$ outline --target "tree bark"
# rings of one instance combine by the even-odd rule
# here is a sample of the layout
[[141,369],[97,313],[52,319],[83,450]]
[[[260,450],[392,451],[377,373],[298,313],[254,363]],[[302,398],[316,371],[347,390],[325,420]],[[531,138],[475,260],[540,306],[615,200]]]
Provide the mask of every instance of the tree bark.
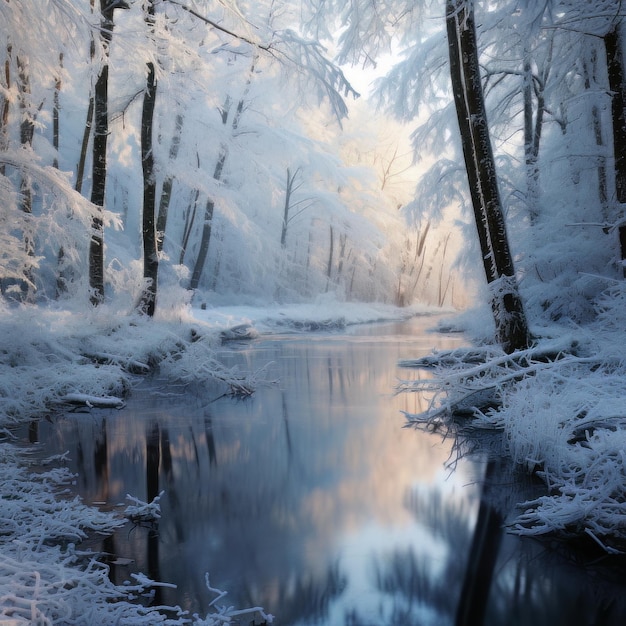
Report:
[[[529,215],[531,224],[536,222],[538,215],[539,185],[538,152],[535,151],[535,136],[536,128],[534,123],[533,108],[533,80],[532,67],[530,53],[526,52],[524,57],[523,72],[524,129],[524,147],[527,187],[527,196],[526,200],[529,211]],[[538,125],[540,112],[538,105],[537,118]]]
[[[158,282],[158,252],[156,220],[156,183],[154,171],[153,140],[152,142],[154,113],[157,86],[154,63],[149,62],[147,66],[148,72],[142,112],[141,135],[142,168],[143,174],[143,215],[142,219],[143,243],[143,257],[144,269],[143,274],[146,284],[141,298],[140,309],[149,316],[153,316],[155,312]],[[148,7],[148,15],[154,15],[154,6],[151,1]]]
[[89,280],[91,291],[90,300],[95,306],[104,300],[104,233],[102,212],[104,208],[107,167],[106,157],[108,134],[108,63],[107,59],[114,26],[113,15],[116,8],[128,8],[127,4],[120,0],[100,0],[101,14],[101,24],[100,37],[106,56],[94,88],[94,124],[91,202],[99,208],[98,214],[92,220],[92,234],[89,251]]
[[[81,146],[81,149],[77,166],[77,173],[75,185],[75,190],[81,194],[84,178],[84,173],[87,155],[89,140],[93,123],[94,111],[94,97],[90,90],[88,108]],[[95,43],[92,35],[90,45],[90,60],[92,64],[95,54]],[[94,4],[95,0],[90,0],[91,10],[94,11]]]
[[465,162],[484,268],[491,295],[491,305],[495,323],[497,340],[508,353],[529,347],[529,334],[526,318],[518,291],[497,182],[495,164],[488,129],[486,112],[480,76],[476,35],[472,5],[465,0],[446,0],[446,20],[450,60],[451,79]]
[[63,53],[59,53],[59,76],[56,77],[53,98],[53,147],[55,150],[55,155],[53,161],[53,167],[58,169],[59,165],[58,157],[59,155],[59,144],[60,126],[59,122],[60,114],[60,93],[62,85],[61,80],[61,72],[63,68]]
[[[157,247],[159,252],[163,250],[163,245],[167,223],[167,219],[172,192],[174,179],[172,175],[168,175],[164,180],[160,200],[156,226],[157,230]],[[171,163],[177,158],[180,147],[183,117],[179,112],[176,116],[176,125],[170,148],[169,157]]]
[[290,168],[287,168],[287,179],[285,191],[285,198],[280,242],[283,249],[286,249],[286,241],[289,219],[289,215],[291,207],[291,197],[293,192],[295,180],[299,172],[299,167],[292,175]]
[[626,203],[626,80],[624,62],[622,50],[622,37],[619,24],[616,24],[604,37],[607,60],[608,77],[612,100],[613,139],[615,165],[615,183],[617,199],[619,203]]
[[[0,150],[6,150],[8,147],[8,126],[10,107],[10,100],[8,96],[3,97],[2,110],[0,117]],[[11,64],[12,48],[11,43],[7,44],[6,54],[7,54],[4,65],[4,86],[8,95],[11,79]],[[3,163],[0,167],[0,174],[5,175],[5,166]]]
[[[92,226],[92,235],[89,251],[89,282],[91,290],[90,299],[95,306],[104,300],[104,237],[102,212],[104,207],[107,163],[106,156],[108,133],[108,63],[106,59],[97,78],[94,91],[94,125],[91,202],[99,208],[98,214],[93,217]],[[100,0],[101,8],[101,29],[100,36],[107,54],[112,35],[113,25],[113,9],[107,9],[107,0]]]
[[330,284],[332,273],[332,269],[334,253],[334,231],[332,225],[329,228],[329,254],[327,266],[327,273],[326,292],[328,292]]
[[[142,233],[143,247],[143,275],[145,284],[140,298],[139,309],[150,317],[154,315],[156,308],[159,260],[158,255],[158,239],[156,221],[156,181],[154,169],[153,134],[157,84],[154,62],[147,62],[147,70],[146,87],[144,93],[141,124],[141,145],[143,185]],[[152,31],[155,9],[153,0],[149,0],[145,8],[145,22],[148,28]]]

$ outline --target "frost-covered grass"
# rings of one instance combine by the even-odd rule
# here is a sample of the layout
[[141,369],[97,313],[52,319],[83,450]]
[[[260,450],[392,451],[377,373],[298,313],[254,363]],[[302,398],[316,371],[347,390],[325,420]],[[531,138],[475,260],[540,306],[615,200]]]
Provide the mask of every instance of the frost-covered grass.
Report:
[[610,289],[597,304],[599,312],[596,320],[587,326],[535,329],[543,337],[532,349],[509,356],[491,348],[460,350],[441,359],[436,354],[425,362],[405,364],[435,367],[435,380],[423,382],[407,382],[400,386],[409,391],[427,386],[435,394],[432,406],[425,414],[407,416],[412,423],[446,422],[452,414],[471,413],[471,428],[502,430],[505,454],[516,463],[541,477],[547,486],[547,495],[520,504],[521,513],[511,520],[509,530],[523,535],[560,534],[587,534],[609,551],[626,542],[626,352],[626,287],[620,282]]

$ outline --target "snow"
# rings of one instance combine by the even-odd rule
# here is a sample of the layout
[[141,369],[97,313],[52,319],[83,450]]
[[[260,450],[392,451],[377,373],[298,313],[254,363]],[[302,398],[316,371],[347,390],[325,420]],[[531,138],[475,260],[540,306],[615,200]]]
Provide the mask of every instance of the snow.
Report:
[[155,366],[170,381],[214,383],[233,393],[249,393],[258,382],[254,373],[226,370],[216,357],[216,348],[224,341],[242,336],[239,329],[246,328],[245,336],[274,332],[300,332],[313,328],[332,330],[348,325],[376,321],[405,319],[416,314],[434,313],[435,309],[419,306],[403,309],[377,304],[341,303],[328,295],[309,305],[237,306],[181,310],[175,319],[165,314],[152,320],[104,305],[94,309],[69,311],[49,306],[3,305],[0,317],[0,426],[4,439],[0,444],[0,482],[2,489],[0,512],[0,622],[20,624],[176,624],[191,623],[212,625],[226,623],[244,615],[272,621],[259,607],[237,608],[222,604],[225,592],[214,590],[216,597],[205,616],[190,616],[173,607],[166,613],[131,600],[148,596],[155,583],[142,576],[123,586],[114,586],[107,577],[107,565],[99,561],[96,554],[79,550],[80,543],[90,533],[109,533],[125,523],[125,516],[141,523],[157,523],[160,515],[158,498],[146,504],[129,493],[126,507],[121,503],[114,512],[102,512],[69,495],[74,477],[54,459],[34,472],[30,451],[18,443],[12,433],[15,425],[43,417],[49,412],[101,406],[120,406],[141,375]]
[[[89,532],[109,533],[124,522],[124,515],[142,523],[159,523],[158,497],[148,504],[128,494],[129,506],[104,513],[69,496],[73,476],[52,460],[49,467],[32,472],[28,451],[12,442],[12,427],[53,410],[119,405],[148,368],[155,368],[171,382],[217,384],[227,393],[250,394],[262,379],[262,373],[227,370],[220,364],[216,350],[226,341],[272,333],[333,332],[352,325],[442,312],[420,305],[401,309],[389,305],[340,302],[328,294],[307,305],[227,306],[182,309],[176,317],[166,313],[151,320],[135,314],[120,314],[111,304],[76,313],[51,307],[5,306],[0,317],[0,424],[6,440],[0,444],[0,482],[3,486],[0,555],[0,616],[42,624],[77,623],[92,614],[95,623],[109,623],[123,614],[122,623],[223,623],[226,615],[237,616],[239,610],[216,602],[205,617],[184,615],[176,608],[166,614],[131,601],[150,593],[153,583],[144,578],[116,588],[107,578],[107,566],[78,547]],[[507,356],[495,346],[475,346],[401,365],[434,367],[436,378],[403,384],[406,392],[424,384],[434,393],[432,409],[422,416],[408,416],[411,421],[444,420],[451,410],[472,414],[472,427],[500,430],[509,459],[539,474],[549,487],[549,494],[522,504],[520,512],[509,522],[510,531],[531,536],[560,531],[585,533],[607,550],[613,552],[612,541],[622,539],[626,504],[626,416],[623,411],[626,360],[623,356],[626,288],[617,284],[597,305],[600,311],[597,323],[583,327],[554,326],[532,329],[540,339],[531,349]],[[459,325],[485,332],[479,311],[443,321],[448,329]],[[498,406],[481,412],[480,408],[496,398]]]
[[547,493],[532,501],[519,503],[519,511],[507,521],[509,531],[522,535],[538,536],[553,533],[569,535],[588,535],[608,552],[615,552],[626,540],[624,529],[626,510],[626,428],[625,399],[626,359],[623,353],[625,284],[619,283],[595,303],[600,311],[597,321],[585,326],[572,325],[537,327],[532,330],[538,340],[533,348],[510,355],[493,353],[493,348],[460,350],[418,361],[407,361],[404,366],[434,368],[435,380],[400,383],[400,389],[410,392],[426,387],[435,394],[430,409],[423,414],[406,416],[413,424],[448,423],[451,415],[469,415],[472,429],[501,430],[504,455],[516,464],[540,477],[546,483]]
[[[143,578],[117,588],[107,578],[107,566],[78,546],[89,532],[108,533],[125,522],[124,515],[142,523],[159,523],[158,495],[152,503],[141,502],[129,493],[126,509],[121,503],[113,512],[101,512],[69,496],[73,477],[52,458],[49,465],[33,473],[29,451],[13,442],[12,427],[54,411],[120,405],[142,375],[155,368],[171,382],[215,384],[226,393],[248,394],[263,380],[263,373],[227,370],[220,363],[216,351],[224,342],[275,333],[335,332],[351,325],[437,313],[441,310],[418,305],[401,309],[387,305],[342,302],[328,294],[309,304],[255,306],[241,305],[181,309],[176,316],[166,312],[152,319],[116,310],[112,304],[84,311],[22,305],[4,306],[0,320],[0,427],[6,439],[0,445],[0,482],[3,486],[0,552],[0,616],[37,624],[78,623],[90,614],[94,624],[106,624],[118,619],[127,624],[182,623],[218,624],[241,610],[220,604],[220,591],[205,617],[182,615],[176,608],[166,614],[132,601],[147,594],[155,584]],[[425,385],[434,392],[432,409],[421,416],[408,415],[412,422],[444,420],[451,410],[472,415],[472,427],[501,430],[506,454],[514,462],[541,476],[549,487],[548,494],[524,504],[508,525],[511,532],[528,535],[562,532],[585,533],[608,551],[614,551],[613,541],[624,540],[623,523],[626,513],[626,422],[623,381],[626,376],[626,360],[623,356],[626,288],[619,283],[597,302],[598,321],[584,327],[557,325],[532,328],[539,341],[531,349],[508,356],[492,345],[479,345],[491,327],[479,310],[450,317],[441,324],[448,329],[471,328],[478,345],[401,364],[407,367],[426,366],[435,370],[435,378],[399,385],[408,392]],[[497,407],[481,411],[489,400],[497,399]]]

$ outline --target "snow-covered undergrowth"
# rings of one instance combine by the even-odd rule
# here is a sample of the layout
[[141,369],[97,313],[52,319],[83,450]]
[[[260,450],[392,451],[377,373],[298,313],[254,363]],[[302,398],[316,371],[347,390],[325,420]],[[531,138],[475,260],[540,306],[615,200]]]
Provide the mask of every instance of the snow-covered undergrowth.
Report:
[[626,353],[626,289],[619,283],[598,304],[600,312],[596,322],[583,328],[551,328],[552,338],[546,328],[536,334],[544,336],[533,349],[510,356],[492,348],[468,349],[415,362],[406,362],[406,366],[433,367],[434,379],[427,381],[406,381],[399,388],[409,391],[427,388],[434,395],[430,409],[423,414],[406,416],[414,424],[445,423],[452,415],[471,414],[472,418],[467,424],[472,428],[502,430],[505,454],[518,464],[540,476],[547,486],[547,495],[518,504],[522,512],[511,520],[509,530],[524,535],[539,535],[549,533],[589,535],[607,550],[626,541]]
[[119,314],[105,307],[80,313],[23,306],[2,309],[0,319],[0,428],[4,436],[0,446],[0,623],[13,625],[90,624],[203,624],[214,626],[258,618],[269,624],[272,619],[258,607],[239,610],[223,604],[224,592],[208,587],[216,595],[205,616],[184,614],[178,607],[150,607],[151,590],[158,584],[139,574],[122,586],[113,585],[108,578],[108,566],[98,560],[97,555],[80,550],[80,543],[89,533],[109,533],[126,522],[121,509],[117,514],[102,512],[70,496],[69,485],[75,479],[66,469],[53,465],[37,472],[29,461],[29,450],[17,446],[11,432],[20,423],[75,404],[113,406],[122,402],[139,375],[155,370],[173,381],[220,384],[226,393],[248,391],[254,386],[253,378],[224,368],[215,357],[215,347],[220,343],[219,330],[196,320],[153,320]]
[[0,366],[2,373],[0,380],[0,426],[5,426],[13,420],[23,420],[65,403],[110,403],[113,398],[122,399],[129,391],[138,374],[146,374],[156,369],[171,381],[192,382],[220,381],[227,386],[233,383],[232,392],[254,381],[246,381],[244,373],[226,371],[215,357],[215,350],[220,342],[219,331],[196,320],[151,320],[138,316],[121,315],[114,310],[105,307],[81,313],[33,307],[22,307],[15,309],[4,309],[0,318]]

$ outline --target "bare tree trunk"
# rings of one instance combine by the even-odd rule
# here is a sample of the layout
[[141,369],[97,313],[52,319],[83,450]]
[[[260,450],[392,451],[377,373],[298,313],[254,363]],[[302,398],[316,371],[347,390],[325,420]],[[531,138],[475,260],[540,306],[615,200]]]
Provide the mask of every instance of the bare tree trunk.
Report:
[[[168,212],[172,193],[174,179],[170,174],[164,179],[160,200],[156,225],[157,233],[157,247],[159,252],[163,250],[163,245],[167,223]],[[175,129],[169,153],[169,159],[172,163],[177,157],[180,147],[183,118],[182,114],[177,113],[175,123]]]
[[287,167],[287,179],[285,191],[285,197],[282,226],[280,243],[283,250],[286,246],[286,240],[287,232],[292,191],[295,177],[298,173],[298,169],[292,176],[290,169]]
[[[10,100],[8,96],[3,97],[2,112],[0,118],[0,150],[6,150],[8,147],[8,126],[10,107]],[[6,54],[7,54],[4,65],[4,85],[8,94],[11,78],[11,67],[12,47],[10,43],[7,46]],[[5,166],[3,163],[0,167],[0,174],[4,175],[5,171]]]
[[[539,151],[544,119],[546,113],[544,92],[551,68],[553,46],[550,40],[548,54],[543,66],[543,70],[538,71],[537,77],[533,74],[531,54],[529,50],[525,50],[523,70],[524,129],[524,145],[527,187],[527,202],[531,224],[537,220],[539,207],[540,191]],[[536,100],[536,110],[533,115],[533,93]]]
[[[59,53],[59,75],[56,77],[53,98],[53,146],[55,153],[53,160],[53,167],[58,169],[59,165],[60,133],[60,94],[62,86],[61,77],[61,72],[63,68],[63,53]],[[65,255],[64,248],[60,246],[57,256],[56,298],[67,290],[67,278],[64,274],[63,267]]]
[[90,96],[81,146],[81,150],[77,167],[77,173],[75,185],[75,190],[81,194],[84,178],[84,173],[89,141],[93,122],[94,110],[94,97]]
[[[89,251],[89,281],[91,290],[90,299],[95,306],[104,300],[104,243],[103,220],[101,214],[104,207],[106,176],[106,155],[108,135],[108,63],[106,59],[97,78],[94,93],[94,119],[95,125],[93,141],[92,182],[91,202],[99,208],[99,214],[93,217],[92,226],[92,234]],[[107,54],[112,35],[113,25],[113,10],[106,10],[107,0],[100,0],[101,8],[101,30],[100,35]]]
[[334,231],[332,225],[329,228],[329,254],[327,268],[327,275],[326,292],[328,291],[330,283],[332,273],[332,269],[334,252]]
[[[608,221],[609,217],[609,203],[608,184],[606,168],[606,158],[603,148],[604,145],[600,107],[594,102],[591,108],[591,118],[596,146],[598,147],[597,162],[598,184],[598,194],[604,219]],[[597,72],[597,60],[595,52],[593,50],[590,62],[590,66],[583,62],[583,73],[585,89],[589,92],[596,80]]]
[[[90,87],[90,93],[85,125],[82,138],[81,149],[77,166],[77,173],[75,185],[75,190],[81,194],[82,188],[89,141],[93,122],[94,112],[94,98]],[[95,55],[95,44],[92,36],[90,44],[90,59],[92,63]],[[95,0],[90,0],[91,9],[93,13]]]
[[[94,217],[92,223],[92,234],[89,251],[89,280],[91,291],[90,300],[95,306],[104,300],[104,233],[102,213],[104,208],[107,167],[106,157],[108,134],[108,62],[106,58],[104,63],[99,73],[94,92],[94,120],[95,124],[93,142],[92,183],[91,202],[100,209],[99,214]],[[128,8],[125,2],[117,0],[100,0],[101,14],[101,26],[100,35],[107,57],[114,27],[113,15],[115,8]]]
[[58,168],[59,164],[58,158],[59,152],[59,139],[60,129],[59,125],[60,109],[60,105],[59,98],[62,85],[61,82],[61,72],[63,68],[63,53],[59,53],[59,76],[56,77],[53,98],[53,147],[55,150],[55,154],[53,162],[53,167]]
[[528,325],[518,290],[506,229],[498,185],[480,76],[480,70],[472,4],[466,0],[446,0],[446,20],[450,58],[450,71],[467,173],[485,273],[491,292],[491,306],[496,327],[497,340],[507,352],[527,348],[529,343]]
[[[143,103],[141,129],[141,143],[143,182],[143,213],[142,217],[144,278],[146,281],[139,308],[150,317],[155,313],[158,283],[158,265],[159,267],[156,221],[156,183],[154,169],[153,138],[153,123],[157,84],[154,64],[150,61],[147,65],[148,74]],[[151,22],[154,16],[154,4],[152,0],[147,5],[146,22]]]
[[[198,288],[200,280],[208,254],[212,231],[212,224],[215,205],[213,199],[209,197],[206,202],[202,234],[197,258],[193,270],[189,286],[192,291]],[[223,167],[226,157],[225,150],[220,156],[214,172],[214,176],[215,180],[220,180]]]
[[626,203],[626,80],[622,44],[623,39],[619,22],[605,35],[604,40],[606,50],[609,85],[612,96],[613,141],[615,164],[615,184],[618,203]]
[[[23,148],[32,148],[33,144],[35,125],[35,117],[31,95],[30,71],[28,58],[18,54],[16,58],[18,81],[18,99],[21,116],[20,127],[20,143]],[[20,206],[22,211],[28,214],[32,214],[32,190],[30,177],[26,172],[22,172],[20,187]],[[21,297],[25,299],[32,297],[34,288],[32,268],[28,268],[25,272],[25,280],[21,281]],[[35,255],[35,243],[31,223],[25,229],[23,234],[24,248],[29,257]]]
[[[610,91],[612,96],[612,114],[615,184],[617,201],[622,204],[626,203],[626,71],[622,48],[623,38],[620,23],[616,23],[604,38],[607,60],[607,65]],[[622,261],[626,260],[626,224],[619,224],[619,230],[620,254]],[[624,265],[623,274],[626,278],[626,265]]]
[[533,79],[531,61],[528,51],[524,57],[523,80],[524,122],[524,146],[526,173],[527,189],[527,198],[526,198],[531,224],[537,221],[538,214],[539,184],[538,156],[534,151],[534,134],[533,105]]
[[193,193],[194,197],[190,203],[186,213],[185,222],[180,250],[179,265],[183,265],[186,252],[190,236],[195,220],[199,195],[199,190],[195,190]]
[[472,4],[466,0],[446,0],[446,19],[450,59],[451,78],[466,167],[485,273],[491,292],[491,304],[495,322],[497,339],[505,351],[510,353],[529,346],[529,334],[526,318],[518,291],[499,193],[494,159],[489,134],[479,68],[478,52]]

